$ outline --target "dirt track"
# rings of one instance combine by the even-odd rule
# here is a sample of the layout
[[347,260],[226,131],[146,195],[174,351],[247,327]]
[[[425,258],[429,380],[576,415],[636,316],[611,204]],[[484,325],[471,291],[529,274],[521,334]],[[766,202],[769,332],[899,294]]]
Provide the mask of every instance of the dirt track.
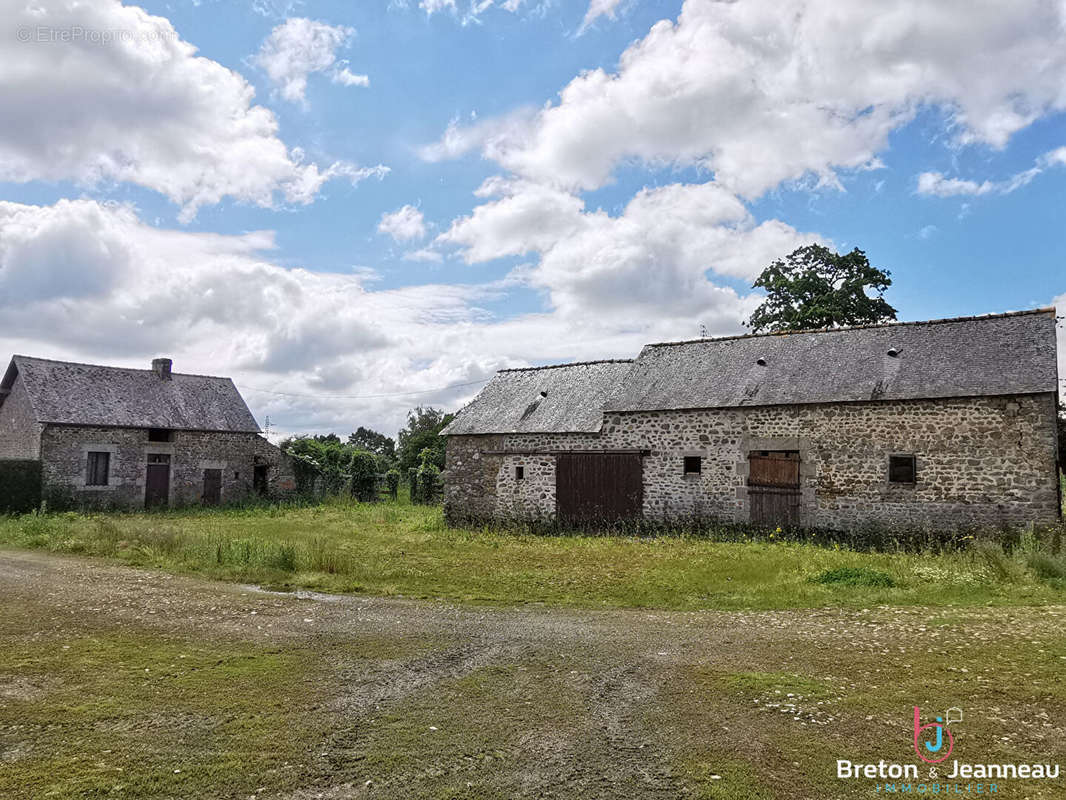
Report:
[[[756,768],[750,779],[767,796],[786,795],[786,775],[829,769],[824,756],[802,765],[785,741],[800,725],[813,725],[834,700],[778,713],[782,699],[758,695],[729,701],[685,690],[684,675],[754,673],[801,674],[831,680],[839,695],[890,686],[893,673],[852,675],[844,661],[854,659],[861,670],[885,655],[904,666],[929,655],[951,664],[1006,637],[1024,645],[1061,641],[1066,608],[957,610],[951,624],[931,625],[943,612],[914,608],[736,613],[627,610],[575,611],[540,607],[492,608],[413,600],[281,594],[44,554],[0,551],[0,608],[33,605],[31,629],[5,631],[10,644],[120,630],[170,637],[316,648],[328,642],[418,642],[409,654],[333,659],[331,685],[323,687],[323,713],[335,719],[318,761],[306,765],[305,788],[274,792],[269,785],[257,796],[305,798],[449,796],[465,775],[487,779],[492,791],[474,796],[583,797],[677,797],[717,791],[714,756],[689,752],[706,738],[720,752],[732,735],[715,732],[772,706],[763,747],[782,763]],[[455,728],[457,738],[502,726],[491,768],[479,766],[482,755],[452,752],[447,744],[425,746],[399,760],[366,761],[373,748],[411,748],[400,732],[377,728],[391,712],[393,727],[406,720],[441,720],[427,730]],[[969,706],[1003,709],[1020,702],[1031,715],[1048,708],[1051,721],[1035,741],[1061,754],[1066,735],[1062,727],[1061,700],[1034,689],[1033,697],[969,697]],[[833,718],[859,728],[894,724],[893,718],[848,716],[846,709]],[[489,683],[461,685],[483,690],[477,703],[452,694],[457,681],[488,676]],[[684,766],[697,757],[711,760],[702,779]],[[16,697],[21,679],[10,677],[0,688]],[[789,797],[803,796],[802,787],[793,786]]]

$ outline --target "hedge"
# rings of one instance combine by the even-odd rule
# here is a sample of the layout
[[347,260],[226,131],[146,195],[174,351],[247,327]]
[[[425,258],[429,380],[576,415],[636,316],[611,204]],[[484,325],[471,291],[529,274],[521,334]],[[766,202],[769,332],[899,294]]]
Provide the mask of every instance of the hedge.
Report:
[[0,513],[27,513],[41,506],[42,497],[41,463],[35,460],[0,460]]

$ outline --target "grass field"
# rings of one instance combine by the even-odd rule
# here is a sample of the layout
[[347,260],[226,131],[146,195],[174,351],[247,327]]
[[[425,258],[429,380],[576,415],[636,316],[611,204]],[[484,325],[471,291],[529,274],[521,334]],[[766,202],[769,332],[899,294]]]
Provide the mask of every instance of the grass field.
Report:
[[902,605],[1056,604],[1066,598],[1066,562],[1025,536],[1011,556],[988,544],[946,553],[867,553],[793,541],[716,542],[698,536],[612,537],[586,535],[538,536],[492,530],[448,529],[439,509],[399,501],[374,504],[335,502],[317,506],[183,511],[147,514],[48,514],[0,518],[0,545],[105,557],[129,564],[277,588],[497,603],[543,603],[581,607],[639,607],[673,609],[774,609],[837,606]]

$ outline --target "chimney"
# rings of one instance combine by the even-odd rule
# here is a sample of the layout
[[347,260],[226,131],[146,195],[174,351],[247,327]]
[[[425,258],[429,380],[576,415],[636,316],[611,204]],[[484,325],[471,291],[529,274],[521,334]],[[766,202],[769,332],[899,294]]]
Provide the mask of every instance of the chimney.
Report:
[[157,358],[152,360],[152,370],[163,380],[171,380],[172,360],[168,358]]

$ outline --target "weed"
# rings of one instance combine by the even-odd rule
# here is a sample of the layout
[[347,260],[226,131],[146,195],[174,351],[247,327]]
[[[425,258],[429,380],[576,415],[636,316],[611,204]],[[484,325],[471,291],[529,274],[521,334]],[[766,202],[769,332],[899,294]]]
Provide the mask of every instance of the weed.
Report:
[[826,570],[810,579],[814,582],[826,585],[840,585],[852,587],[881,587],[890,588],[896,585],[895,580],[887,573],[863,567],[854,567],[846,566]]
[[1031,571],[1043,580],[1066,579],[1066,563],[1060,558],[1056,558],[1043,553],[1031,553],[1027,559],[1027,565]]

